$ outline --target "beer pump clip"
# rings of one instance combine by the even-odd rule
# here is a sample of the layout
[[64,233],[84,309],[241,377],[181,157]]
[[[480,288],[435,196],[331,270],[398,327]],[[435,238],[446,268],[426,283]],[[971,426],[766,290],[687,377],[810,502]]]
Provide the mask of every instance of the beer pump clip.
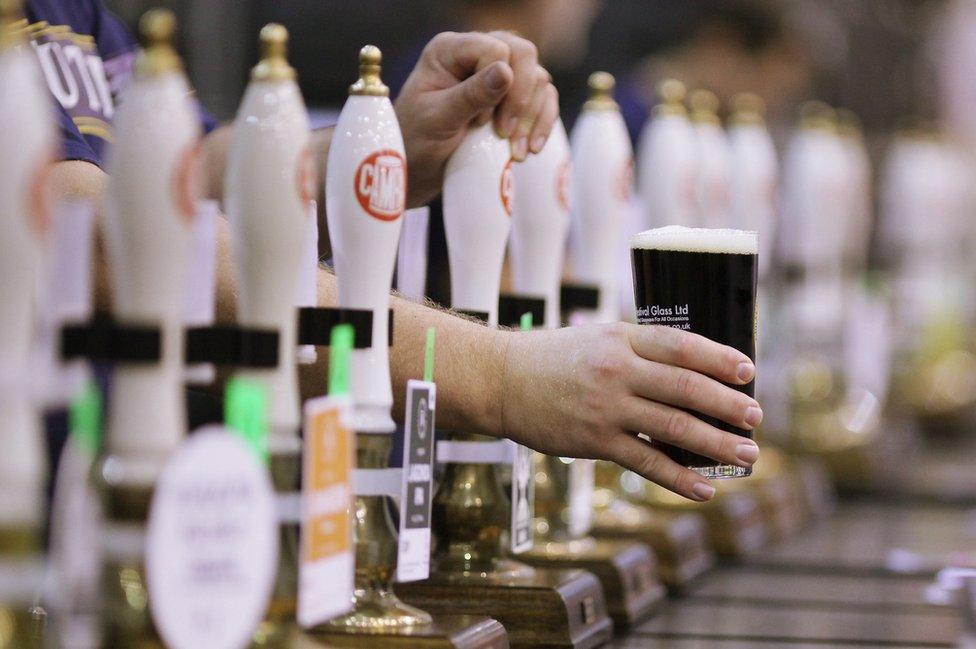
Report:
[[618,258],[628,254],[620,236],[625,213],[629,208],[633,182],[633,153],[625,123],[613,98],[614,78],[607,72],[594,72],[588,79],[590,96],[571,134],[572,168],[569,268],[573,281],[562,285],[560,301],[563,312],[586,311],[586,318],[602,322],[613,322],[619,319],[619,282],[616,271]]
[[661,82],[658,87],[660,101],[641,133],[638,148],[638,188],[646,215],[645,228],[671,225],[702,226],[697,207],[697,195],[699,172],[699,163],[694,130],[689,120],[684,104],[686,89],[682,83],[671,78]]
[[6,126],[0,133],[0,145],[7,154],[0,161],[0,320],[0,440],[4,452],[0,456],[0,529],[12,543],[0,544],[0,562],[4,579],[0,580],[0,601],[18,606],[7,609],[10,626],[5,634],[13,644],[31,645],[33,636],[29,612],[43,575],[41,555],[44,516],[45,454],[40,419],[28,381],[32,373],[30,350],[35,337],[35,298],[48,231],[45,174],[57,145],[51,101],[33,52],[23,39],[17,23],[21,17],[19,2],[0,2],[0,76],[10,88],[0,95],[0,118]]

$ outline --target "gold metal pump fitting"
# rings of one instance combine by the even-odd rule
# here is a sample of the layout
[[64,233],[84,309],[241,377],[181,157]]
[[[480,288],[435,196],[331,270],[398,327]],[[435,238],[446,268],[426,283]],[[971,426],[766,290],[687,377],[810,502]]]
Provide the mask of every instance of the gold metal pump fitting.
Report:
[[173,41],[176,31],[177,22],[174,13],[167,9],[156,8],[148,11],[142,16],[139,22],[139,33],[144,48],[137,59],[135,69],[137,76],[154,76],[170,72],[182,70],[182,64],[173,47]]
[[617,110],[618,106],[613,97],[615,86],[615,79],[612,74],[602,71],[598,71],[591,74],[588,78],[588,85],[590,93],[590,97],[584,105],[584,110]]
[[23,0],[0,0],[0,49],[5,49],[21,42],[27,23],[23,16]]
[[654,109],[655,115],[686,115],[687,111],[683,103],[687,93],[685,85],[679,81],[674,79],[665,79],[657,86],[657,92],[660,102]]
[[852,110],[845,108],[838,108],[836,111],[836,117],[838,133],[844,137],[855,138],[859,138],[863,135],[862,123],[859,117]]
[[259,35],[260,51],[261,58],[259,62],[252,70],[251,79],[257,81],[270,81],[293,80],[296,76],[295,70],[289,65],[287,58],[287,48],[289,35],[287,29],[280,24],[270,23],[262,28]]
[[800,128],[806,130],[822,130],[832,132],[836,132],[836,115],[834,109],[825,103],[820,101],[808,101],[801,106],[800,113]]
[[706,89],[697,89],[690,94],[689,99],[689,103],[691,107],[691,120],[697,123],[721,124],[717,113],[720,107],[720,102],[716,94]]
[[349,95],[366,96],[378,96],[385,97],[389,96],[389,89],[382,81],[380,77],[382,55],[380,49],[373,45],[366,45],[359,51],[360,77],[357,82],[351,85],[349,91]]
[[758,95],[754,93],[744,92],[734,95],[731,101],[731,122],[738,125],[753,124],[760,124],[764,123],[765,104],[764,100]]

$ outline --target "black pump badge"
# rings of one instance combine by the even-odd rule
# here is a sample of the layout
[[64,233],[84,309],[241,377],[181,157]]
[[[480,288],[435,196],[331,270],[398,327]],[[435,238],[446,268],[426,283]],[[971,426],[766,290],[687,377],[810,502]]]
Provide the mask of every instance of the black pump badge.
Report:
[[401,582],[425,579],[429,576],[429,563],[431,539],[430,525],[431,514],[435,411],[436,407],[436,384],[412,379],[408,382],[406,402],[406,421],[403,466],[404,475],[400,506],[400,526],[397,579]]

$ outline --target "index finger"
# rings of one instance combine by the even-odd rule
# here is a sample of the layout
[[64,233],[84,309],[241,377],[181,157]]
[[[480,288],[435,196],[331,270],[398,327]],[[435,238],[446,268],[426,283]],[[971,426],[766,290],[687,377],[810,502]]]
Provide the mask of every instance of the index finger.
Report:
[[535,121],[530,109],[538,80],[538,52],[534,43],[509,32],[493,32],[489,35],[496,38],[508,45],[510,53],[509,63],[514,73],[514,81],[506,96],[496,110],[495,124],[496,130],[502,137],[510,137],[514,140],[518,138],[527,138],[530,130]]
[[755,377],[755,366],[752,360],[743,353],[731,347],[717,343],[697,334],[661,325],[631,325],[629,336],[631,346],[635,353],[648,360],[684,368],[708,375],[730,384],[746,384]]
[[496,61],[508,62],[511,55],[510,48],[504,41],[484,33],[470,32],[465,33],[443,32],[436,35],[424,49],[424,56],[432,63],[439,65],[456,79],[464,80]]

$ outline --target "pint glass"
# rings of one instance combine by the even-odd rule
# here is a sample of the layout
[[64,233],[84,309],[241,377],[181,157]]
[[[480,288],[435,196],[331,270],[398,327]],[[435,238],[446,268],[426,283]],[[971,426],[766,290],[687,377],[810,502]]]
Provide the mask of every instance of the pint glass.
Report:
[[[689,228],[670,226],[646,231],[633,236],[631,242],[637,320],[639,324],[668,326],[698,334],[717,342],[734,347],[755,361],[758,234],[752,231]],[[710,478],[744,477],[751,474],[751,469],[719,463],[711,459],[670,445],[657,443],[658,448],[673,460]],[[719,429],[750,438],[752,433],[694,411],[688,412]],[[755,380],[748,384],[730,386],[753,397]]]

